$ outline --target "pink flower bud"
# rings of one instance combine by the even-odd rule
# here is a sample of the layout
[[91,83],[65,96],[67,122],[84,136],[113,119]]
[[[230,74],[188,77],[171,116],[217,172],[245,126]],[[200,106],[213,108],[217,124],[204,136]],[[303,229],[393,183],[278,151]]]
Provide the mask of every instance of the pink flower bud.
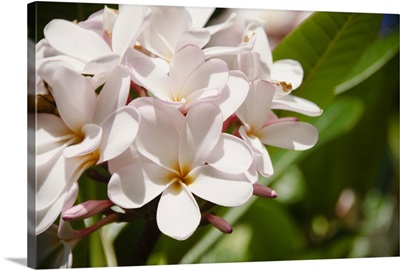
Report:
[[62,216],[65,221],[70,221],[84,219],[92,216],[96,214],[100,213],[114,205],[114,203],[109,200],[90,200],[74,206],[64,212]]
[[277,196],[277,195],[276,191],[270,188],[263,186],[259,184],[253,184],[253,195],[258,196],[269,198],[276,198]]
[[206,220],[212,225],[219,230],[224,233],[229,234],[233,232],[233,228],[231,226],[227,221],[220,217],[209,213],[206,213],[201,216]]

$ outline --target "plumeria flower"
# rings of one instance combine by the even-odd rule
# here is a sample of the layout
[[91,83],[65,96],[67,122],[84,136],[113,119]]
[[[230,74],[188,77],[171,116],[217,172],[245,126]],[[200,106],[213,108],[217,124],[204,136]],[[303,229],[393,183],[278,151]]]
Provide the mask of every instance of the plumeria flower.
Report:
[[230,25],[213,36],[210,42],[210,46],[216,46],[219,44],[226,44],[228,34],[230,42],[244,42],[253,39],[255,40],[251,51],[233,56],[224,56],[222,59],[229,65],[230,69],[237,69],[245,73],[250,82],[257,80],[265,80],[271,82],[276,90],[271,107],[273,109],[279,109],[292,111],[311,116],[318,116],[322,114],[322,110],[314,103],[308,100],[296,96],[290,95],[292,91],[298,88],[302,82],[304,73],[301,64],[297,61],[290,59],[285,59],[273,61],[272,53],[266,33],[262,22],[253,20],[247,20],[238,16],[236,23]]
[[[140,208],[161,194],[156,215],[157,224],[161,232],[175,239],[183,240],[191,236],[199,225],[201,218],[201,213],[195,196],[219,205],[230,207],[242,205],[251,197],[253,190],[252,184],[244,174],[249,168],[253,160],[252,152],[248,145],[240,139],[230,134],[221,133],[222,123],[222,115],[220,110],[215,104],[204,102],[193,106],[186,116],[177,110],[155,99],[147,98],[142,98],[132,101],[131,106],[135,106],[142,116],[140,129],[136,141],[137,153],[125,154],[123,159],[118,157],[109,162],[110,166],[115,169],[108,186],[108,196],[117,205],[123,208]],[[131,162],[127,161],[128,156],[132,157]],[[138,153],[144,157],[138,159]]]
[[[209,41],[211,36],[229,27],[234,21],[236,17],[234,14],[225,21],[219,24],[207,27],[204,26],[214,9],[206,8],[164,7],[166,6],[151,6],[153,15],[149,24],[139,37],[139,41],[142,46],[155,56],[164,60],[170,62],[174,54],[182,48],[188,45],[194,45],[202,49]],[[220,55],[241,53],[250,50],[253,44],[252,42],[247,42],[234,47],[226,46],[221,46],[211,47],[204,49],[206,59]]]
[[139,57],[132,60],[132,64],[137,68],[130,69],[133,79],[159,99],[176,108],[183,112],[187,112],[192,106],[200,102],[209,101],[219,106],[222,111],[224,120],[230,116],[237,109],[247,96],[248,88],[247,78],[242,72],[236,71],[229,71],[226,63],[218,59],[205,60],[204,52],[199,47],[192,45],[188,45],[183,48],[174,55],[171,61],[168,73],[148,59]]
[[300,122],[295,118],[279,118],[272,112],[271,107],[276,89],[268,82],[260,80],[254,82],[254,86],[249,92],[245,101],[237,111],[236,114],[243,124],[239,129],[240,136],[252,147],[254,154],[254,163],[259,173],[265,176],[270,176],[274,172],[271,160],[265,145],[273,146],[286,149],[297,150],[305,150],[314,146],[318,139],[318,132],[316,128],[310,124],[304,122]]
[[[94,13],[86,22],[80,24],[60,19],[54,19],[47,24],[44,30],[44,34],[45,38],[38,47],[38,66],[47,61],[59,60],[67,63],[80,73],[87,74],[97,75],[99,80],[103,83],[112,70],[119,65],[125,64],[127,50],[128,51],[132,50],[138,36],[143,30],[150,19],[151,13],[150,9],[144,6],[124,5],[120,5],[118,13],[106,7],[103,12]],[[101,24],[103,24],[103,35],[99,29]]]
[[109,79],[101,90],[100,95],[96,94],[93,84],[85,77],[66,67],[59,66],[54,73],[52,91],[60,116],[43,113],[37,115],[36,145],[37,157],[36,213],[37,219],[36,234],[41,233],[53,223],[62,210],[65,199],[67,193],[83,172],[90,166],[104,162],[120,154],[132,144],[138,129],[140,117],[136,109],[130,106],[126,106],[130,83],[129,73],[125,67],[117,67],[110,75]]

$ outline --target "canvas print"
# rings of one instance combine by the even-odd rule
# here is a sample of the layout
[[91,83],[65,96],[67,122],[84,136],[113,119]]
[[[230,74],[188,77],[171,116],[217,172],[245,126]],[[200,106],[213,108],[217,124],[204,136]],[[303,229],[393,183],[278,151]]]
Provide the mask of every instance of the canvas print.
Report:
[[221,263],[399,256],[399,14],[382,14],[230,8],[46,2],[33,2],[28,5],[28,129],[29,141],[28,266],[35,268],[64,268]]

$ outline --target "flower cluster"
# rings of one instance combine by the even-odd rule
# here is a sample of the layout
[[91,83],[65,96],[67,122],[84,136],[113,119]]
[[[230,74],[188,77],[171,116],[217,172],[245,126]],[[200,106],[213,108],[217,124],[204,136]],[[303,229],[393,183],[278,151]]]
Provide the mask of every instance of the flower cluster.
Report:
[[[214,9],[199,11],[182,7],[136,6],[122,5],[116,10],[106,7],[90,16],[86,21],[74,22],[58,19],[50,21],[44,29],[44,38],[36,45],[37,99],[38,108],[36,137],[37,167],[36,199],[37,234],[44,232],[61,216],[58,226],[60,239],[75,239],[109,222],[118,221],[118,213],[109,208],[117,205],[127,216],[130,209],[139,209],[157,199],[155,217],[159,231],[173,238],[183,240],[191,236],[202,222],[208,222],[224,232],[230,232],[231,228],[223,219],[209,213],[206,204],[235,207],[246,203],[253,194],[275,198],[275,191],[257,184],[259,174],[268,177],[275,173],[266,146],[297,150],[305,150],[314,146],[319,138],[316,128],[293,117],[279,118],[273,110],[286,110],[317,117],[323,111],[314,103],[291,94],[302,83],[303,69],[297,61],[288,59],[274,62],[262,22],[245,20],[233,14],[222,23],[204,26]],[[74,206],[79,192],[79,180],[83,173],[97,166],[108,169],[110,177],[106,179],[108,200],[90,200]],[[105,218],[92,227],[82,231],[72,231],[69,221],[101,213],[108,210]]]

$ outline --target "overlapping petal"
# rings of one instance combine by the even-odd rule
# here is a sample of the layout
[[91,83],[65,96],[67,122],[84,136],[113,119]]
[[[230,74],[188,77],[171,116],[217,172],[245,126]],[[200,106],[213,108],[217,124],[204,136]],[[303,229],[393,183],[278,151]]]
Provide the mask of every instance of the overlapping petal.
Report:
[[126,104],[129,93],[130,85],[130,75],[127,67],[119,66],[113,70],[98,96],[96,101],[96,105],[92,120],[93,123],[99,124],[112,113]]
[[137,208],[144,205],[163,192],[166,188],[168,183],[167,180],[167,176],[170,172],[156,164],[152,163],[148,163],[146,164],[129,164],[129,165],[119,169],[113,174],[108,185],[108,197],[116,204],[125,208]]
[[103,130],[100,126],[93,124],[85,124],[82,128],[81,132],[85,137],[78,143],[65,148],[63,152],[65,157],[68,158],[87,155],[95,151],[98,147],[102,138]]
[[44,34],[47,40],[52,47],[61,52],[87,62],[111,52],[111,48],[107,45],[101,37],[94,32],[83,28],[69,21],[58,19],[54,19],[47,24],[44,30]]
[[230,174],[239,174],[243,173],[248,170],[253,161],[253,153],[249,146],[242,140],[234,136],[229,134],[223,133],[220,137],[218,142],[207,160],[207,163],[218,170]]
[[169,107],[157,100],[149,98],[141,98],[139,99],[135,99],[130,105],[136,108],[139,112],[141,116],[140,128],[136,140],[137,147],[140,153],[151,160],[155,163],[166,168],[170,168],[176,165],[178,159],[179,139],[180,130],[184,120],[184,116],[179,111],[174,108]]
[[256,130],[262,127],[266,120],[267,120],[270,108],[275,91],[274,87],[268,82],[260,80],[256,80],[251,86],[248,94],[245,101],[239,108],[236,113],[239,119],[250,128]]
[[204,164],[217,143],[221,134],[222,124],[222,115],[219,108],[211,103],[201,103],[191,108],[187,114],[182,129],[180,136],[179,149],[179,163],[181,168],[186,167],[192,168]]
[[72,70],[62,66],[57,68],[54,74],[53,94],[61,117],[71,130],[78,134],[81,132],[81,127],[86,123],[90,122],[92,117],[96,102],[96,95],[95,90],[89,79],[86,78]]
[[98,148],[99,148],[100,156],[98,160],[98,164],[99,163],[106,161],[115,157],[120,154],[124,151],[132,144],[136,137],[139,128],[140,116],[138,112],[135,108],[128,106],[123,107],[112,113],[101,123],[101,127],[103,130],[102,138]]
[[126,5],[119,5],[119,13],[114,24],[112,34],[112,47],[113,51],[123,57],[125,53],[128,48],[133,46],[138,36],[142,31],[145,26],[149,23],[151,16],[151,11],[148,7],[144,6]]

